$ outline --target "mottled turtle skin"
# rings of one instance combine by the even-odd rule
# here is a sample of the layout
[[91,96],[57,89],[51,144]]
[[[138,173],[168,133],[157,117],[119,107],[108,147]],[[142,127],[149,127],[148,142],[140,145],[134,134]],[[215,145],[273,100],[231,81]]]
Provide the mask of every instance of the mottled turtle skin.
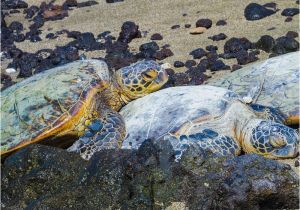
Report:
[[[297,155],[299,141],[299,137],[295,130],[275,121],[263,117],[248,105],[244,103],[238,94],[225,88],[216,87],[207,85],[199,86],[174,87],[161,90],[134,101],[130,103],[121,109],[120,113],[123,117],[126,125],[127,134],[123,143],[123,148],[132,149],[138,148],[145,139],[158,139],[170,140],[176,152],[176,157],[179,158],[186,149],[192,144],[221,155],[238,155],[243,151],[247,153],[255,153],[263,155],[270,158],[291,158]],[[271,109],[274,119],[281,119],[280,113],[273,109]]]
[[82,158],[89,159],[95,151],[105,148],[119,147],[125,135],[125,127],[123,119],[117,112],[122,106],[135,99],[157,90],[167,81],[168,77],[164,69],[159,65],[153,61],[141,61],[123,68],[111,75],[105,62],[97,60],[82,60],[51,69],[31,77],[4,90],[1,95],[1,153],[2,157],[12,152],[29,144],[42,141],[51,144],[59,144],[63,145],[65,139],[74,139],[80,137],[68,151],[80,152]]
[[248,101],[251,103],[256,103],[261,105],[273,107],[279,109],[285,116],[285,124],[299,124],[300,114],[299,87],[299,82],[300,72],[299,63],[300,51],[291,53],[261,61],[250,65],[217,79],[212,79],[206,83],[209,85],[227,88],[237,93],[242,96],[247,100],[247,98],[253,99],[255,101]]

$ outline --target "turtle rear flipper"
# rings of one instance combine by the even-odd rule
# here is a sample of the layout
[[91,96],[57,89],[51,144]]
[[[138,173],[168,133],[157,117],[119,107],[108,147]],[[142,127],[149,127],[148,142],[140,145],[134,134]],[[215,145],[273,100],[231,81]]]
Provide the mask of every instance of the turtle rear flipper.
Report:
[[93,120],[87,128],[84,134],[70,147],[68,149],[69,152],[78,152],[84,159],[88,160],[92,157],[94,153],[102,149],[107,149],[120,148],[123,140],[125,136],[125,129],[124,122],[122,116],[118,113],[112,110],[106,110],[105,114],[101,118]]

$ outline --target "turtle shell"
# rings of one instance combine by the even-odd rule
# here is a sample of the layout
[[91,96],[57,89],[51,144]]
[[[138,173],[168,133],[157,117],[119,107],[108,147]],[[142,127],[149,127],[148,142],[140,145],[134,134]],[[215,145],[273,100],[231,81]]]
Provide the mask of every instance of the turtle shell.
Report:
[[132,148],[137,149],[145,139],[151,138],[153,139],[157,139],[168,133],[175,133],[184,123],[198,119],[208,120],[223,115],[230,101],[239,99],[237,94],[224,88],[202,85],[204,86],[186,86],[167,88],[150,94],[134,101],[128,104],[121,109],[120,113],[123,117],[125,122],[127,134],[122,146],[124,148]]
[[294,52],[262,61],[248,66],[226,75],[222,76],[222,78],[211,80],[207,84],[215,86],[227,88],[245,97],[256,86],[261,85],[260,89],[254,97],[254,99],[257,95],[257,100],[253,102],[263,105],[277,108],[288,117],[299,119],[299,73],[300,75],[299,66],[299,60],[300,52]]
[[78,61],[54,68],[33,76],[4,90],[1,95],[1,155],[26,145],[52,136],[67,129],[75,124],[82,114],[89,110],[82,112],[83,108],[88,109],[96,93],[108,86],[109,76],[109,72],[105,62],[96,60],[85,60]]

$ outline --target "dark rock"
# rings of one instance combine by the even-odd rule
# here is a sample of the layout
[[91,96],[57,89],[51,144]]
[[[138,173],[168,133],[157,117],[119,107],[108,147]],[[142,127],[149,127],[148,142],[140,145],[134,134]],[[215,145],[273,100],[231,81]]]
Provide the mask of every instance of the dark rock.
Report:
[[106,0],[107,3],[114,3],[119,2],[123,2],[125,0]]
[[235,71],[242,68],[242,66],[237,64],[233,64],[231,68],[231,71]]
[[71,31],[67,33],[67,37],[71,38],[78,39],[81,37],[81,32],[77,31]]
[[299,0],[295,0],[297,1],[294,3],[299,4]]
[[199,85],[204,84],[202,83],[208,79],[208,77],[202,72],[205,72],[206,69],[202,66],[198,66],[196,67],[192,67],[185,73],[188,73],[189,77],[191,78],[189,82],[189,85]]
[[31,30],[25,34],[25,38],[31,41],[32,42],[38,42],[42,40],[39,35],[41,34],[41,31],[39,30]]
[[161,34],[157,33],[156,33],[152,35],[150,39],[153,40],[162,40],[163,38]]
[[174,25],[170,28],[172,29],[176,29],[180,28],[180,25]]
[[45,38],[50,39],[56,39],[58,36],[53,33],[48,33],[50,34],[47,34]]
[[267,52],[271,52],[272,48],[275,46],[275,42],[274,38],[268,35],[263,35],[263,37],[262,35],[256,44],[256,47],[259,49],[263,50]]
[[156,42],[150,42],[148,43],[142,44],[139,48],[141,57],[144,58],[149,58],[154,57],[152,56],[156,53],[155,52],[159,50],[159,47]]
[[141,32],[137,29],[139,29],[139,26],[135,24],[136,23],[129,21],[125,21],[127,22],[124,22],[121,28],[121,31],[117,40],[121,42],[128,43],[129,43],[135,38],[140,38],[141,36]]
[[183,62],[179,61],[175,61],[174,63],[174,67],[177,68],[183,67],[185,64]]
[[192,60],[187,60],[184,65],[185,67],[189,68],[196,65],[197,64],[196,61]]
[[26,38],[24,34],[13,34],[13,40],[16,42],[23,42]]
[[239,51],[244,50],[252,49],[254,48],[254,44],[250,42],[247,38],[237,38],[233,37],[226,41],[226,42],[224,46],[224,53],[235,53]]
[[29,7],[27,6],[29,5],[25,2],[21,0],[8,0],[4,1],[1,1],[1,10],[17,9],[21,9]]
[[25,15],[26,14],[25,18],[28,19],[32,18],[39,10],[39,7],[38,7],[34,5],[33,5],[28,8],[24,10]]
[[218,49],[218,47],[213,45],[208,45],[210,46],[206,46],[206,50],[209,51],[217,51]]
[[9,13],[12,14],[20,13],[20,11],[15,9],[12,10],[11,9]]
[[191,24],[185,24],[185,28],[190,28],[191,26]]
[[61,149],[48,147],[41,145],[30,145],[7,158],[1,166],[1,199],[2,205],[9,209],[95,209],[95,205],[99,209],[161,209],[162,206],[174,209],[171,205],[173,201],[180,201],[189,209],[198,209],[202,207],[209,209],[292,209],[298,208],[299,198],[299,180],[294,172],[289,167],[276,161],[267,159],[257,155],[244,155],[237,157],[218,157],[206,152],[195,146],[190,146],[177,163],[174,159],[175,153],[169,141],[160,141],[146,140],[137,151],[121,150],[103,150],[98,152],[88,161],[82,160],[78,154],[69,153]]
[[198,65],[199,66],[201,66],[206,69],[209,67],[209,63],[208,59],[204,59],[200,60],[200,61]]
[[291,17],[287,17],[285,20],[285,22],[290,22],[294,19]]
[[17,48],[11,48],[13,49],[9,49],[8,53],[10,57],[14,59],[19,58],[23,55],[23,51]]
[[110,31],[105,31],[101,33],[96,37],[99,38],[105,38],[112,32]]
[[293,16],[299,14],[299,8],[287,8],[283,10],[281,14],[283,16],[289,16],[287,17]]
[[78,4],[77,0],[66,0],[63,5],[63,8],[76,7],[78,6]]
[[274,9],[275,10],[276,10],[277,4],[274,2],[269,2],[271,3],[267,3],[262,6],[267,7]]
[[244,65],[258,60],[257,56],[256,58],[256,53],[251,53],[253,52],[248,53],[247,51],[243,50],[240,51],[236,53],[236,58],[239,65]]
[[298,159],[297,159],[294,164],[295,167],[299,167],[300,163],[300,160]]
[[215,52],[217,51],[211,51],[206,54],[208,55],[206,55],[209,66],[214,64],[212,63],[216,63],[215,62],[219,57],[217,53]]
[[14,84],[16,83],[14,82],[13,82],[10,76],[6,74],[1,73],[1,78],[0,76],[1,80],[1,85],[2,83],[1,91],[2,91],[7,88],[13,85]]
[[196,49],[190,52],[190,53],[188,54],[193,56],[193,59],[200,59],[205,56],[206,56],[207,52],[203,49],[201,48],[197,48],[199,49]]
[[216,60],[211,66],[210,64],[210,69],[211,71],[226,70],[230,70],[230,66],[226,65],[225,64],[222,60]]
[[89,1],[81,2],[77,4],[77,8],[89,7],[95,5],[100,4],[96,1],[90,0]]
[[272,50],[274,54],[283,54],[291,52],[298,51],[299,49],[299,43],[294,39],[290,37],[283,36],[276,39],[276,43]]
[[186,17],[188,15],[185,13],[181,15],[184,17]]
[[153,58],[157,59],[158,60],[162,60],[166,58],[174,55],[172,51],[170,49],[164,48],[162,49],[161,50],[154,53]]
[[271,15],[275,13],[276,11],[269,9],[265,8],[265,7],[260,5],[256,3],[250,3],[250,4],[246,6],[244,13],[245,18],[250,21],[258,20],[266,17]]
[[222,33],[215,35],[207,38],[210,39],[214,41],[218,41],[226,39],[228,37],[223,33]]
[[298,32],[292,31],[288,31],[286,35],[286,37],[295,38],[299,36]]
[[228,59],[235,58],[235,56],[236,58],[235,53],[221,53],[220,55],[219,53],[219,57],[224,59]]
[[199,19],[196,23],[196,27],[203,27],[208,29],[211,28],[212,24],[212,21],[209,19]]
[[34,17],[33,20],[34,23],[28,27],[32,30],[36,30],[44,25],[44,18],[39,15],[38,15]]
[[227,22],[224,20],[219,20],[218,22],[217,20],[216,26],[222,26],[227,25]]
[[22,31],[23,29],[23,24],[17,21],[13,21],[9,26],[9,28],[13,31],[17,32],[18,33]]
[[[104,48],[104,47],[101,43],[97,42],[94,36],[91,32],[84,32],[86,33],[81,33],[80,35],[77,33],[73,33],[74,36],[79,35],[79,36],[74,43],[77,48],[81,50],[90,51],[99,50],[103,50]],[[70,33],[67,34],[70,35]]]
[[[145,55],[144,54],[140,54],[136,56],[127,50],[122,50],[124,51],[113,51],[109,53],[105,56],[105,61],[108,63],[109,67],[116,69],[116,70],[121,68],[125,66],[129,66],[129,65],[138,61],[138,57],[144,58],[146,57],[141,57]],[[122,43],[125,44],[127,43]],[[119,43],[118,41],[117,43]]]
[[187,74],[185,73],[176,73],[174,76],[174,86],[181,86],[188,85],[189,82],[189,78]]
[[270,28],[266,29],[269,31],[276,29],[276,27],[272,27]]

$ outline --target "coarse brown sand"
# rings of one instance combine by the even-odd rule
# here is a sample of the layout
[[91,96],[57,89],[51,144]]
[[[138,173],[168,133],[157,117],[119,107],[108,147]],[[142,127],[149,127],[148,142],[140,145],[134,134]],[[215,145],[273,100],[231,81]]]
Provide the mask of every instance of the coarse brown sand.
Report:
[[[193,57],[188,53],[199,47],[204,48],[208,45],[217,45],[221,54],[225,41],[232,37],[245,37],[254,42],[258,40],[262,35],[270,35],[275,38],[285,35],[289,31],[294,31],[299,32],[299,15],[293,17],[293,21],[289,22],[285,22],[286,17],[282,16],[281,12],[284,8],[293,7],[298,7],[294,0],[276,0],[277,8],[281,10],[275,14],[260,20],[254,21],[247,21],[244,16],[244,9],[252,0],[178,0],[125,0],[123,2],[108,4],[103,0],[97,0],[98,5],[76,9],[69,11],[69,17],[62,20],[54,21],[47,21],[41,29],[42,33],[41,37],[43,40],[35,43],[27,41],[16,43],[17,47],[26,52],[35,52],[38,50],[48,48],[52,49],[56,46],[61,46],[73,40],[62,35],[52,41],[44,37],[50,32],[54,33],[63,29],[80,31],[81,32],[91,32],[96,36],[102,32],[107,31],[111,31],[113,36],[118,37],[122,23],[126,21],[134,21],[142,32],[147,30],[148,34],[138,39],[134,39],[130,44],[131,51],[138,51],[139,46],[144,43],[149,42],[150,38],[153,33],[159,33],[163,36],[163,40],[156,42],[161,46],[168,44],[175,55],[163,60],[172,64],[177,60],[185,62]],[[189,30],[184,27],[185,24],[191,24],[194,28],[196,21],[201,18],[208,18],[212,20],[213,26],[204,33],[197,35],[193,35],[189,34]],[[17,14],[11,14],[5,18],[8,25],[13,21],[19,21],[24,24],[25,31],[28,31],[29,22],[24,18],[24,14],[21,13]],[[88,58],[97,57],[104,57],[105,51],[83,52]],[[207,38],[220,33],[225,33],[228,39],[220,41],[213,41]],[[222,26],[216,26],[216,22],[221,19],[225,19],[228,25]],[[293,167],[295,160],[287,160],[282,162],[289,163],[299,175],[299,168]],[[32,0],[25,1],[30,5],[39,5],[42,1]],[[236,63],[235,59],[223,61],[229,66]],[[259,58],[266,59],[269,55],[261,51]],[[1,67],[3,73],[7,66],[7,62],[3,61]],[[269,3],[271,0],[260,0],[258,3],[262,4]],[[172,30],[171,26],[179,24],[181,28]],[[173,69],[177,71],[185,71],[185,67]],[[62,5],[63,0],[57,0],[55,4]],[[218,76],[228,72],[223,70]],[[16,74],[11,76],[16,79]],[[50,2],[50,0],[46,0],[45,2]],[[272,30],[267,30],[271,28],[275,28]],[[183,16],[184,13],[188,15]]]

